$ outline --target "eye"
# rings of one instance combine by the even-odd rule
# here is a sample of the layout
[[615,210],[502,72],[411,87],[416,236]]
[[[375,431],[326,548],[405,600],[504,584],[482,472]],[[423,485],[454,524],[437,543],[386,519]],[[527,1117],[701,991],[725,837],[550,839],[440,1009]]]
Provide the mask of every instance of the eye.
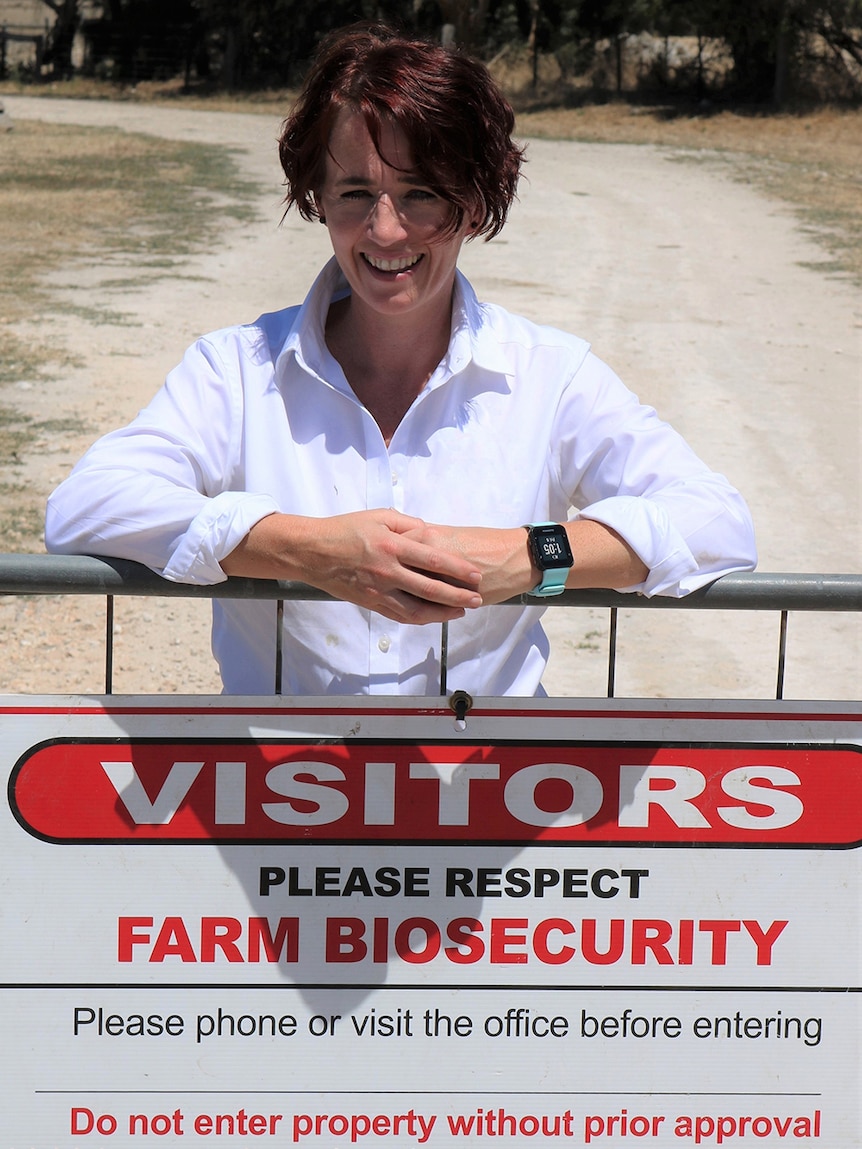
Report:
[[343,200],[359,200],[367,197],[371,194],[365,189],[357,188],[342,192],[340,198]]
[[431,202],[437,199],[437,195],[428,189],[422,188],[414,188],[408,193],[406,198],[418,202]]

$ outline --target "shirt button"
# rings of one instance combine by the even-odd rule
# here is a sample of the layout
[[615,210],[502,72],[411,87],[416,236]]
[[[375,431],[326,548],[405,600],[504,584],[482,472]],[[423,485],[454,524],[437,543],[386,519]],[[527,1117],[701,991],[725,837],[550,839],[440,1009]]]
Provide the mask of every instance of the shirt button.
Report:
[[378,649],[383,653],[388,652],[391,646],[391,639],[385,635],[378,640]]
[[398,474],[394,471],[391,476],[391,481],[393,486],[397,486],[399,481]]

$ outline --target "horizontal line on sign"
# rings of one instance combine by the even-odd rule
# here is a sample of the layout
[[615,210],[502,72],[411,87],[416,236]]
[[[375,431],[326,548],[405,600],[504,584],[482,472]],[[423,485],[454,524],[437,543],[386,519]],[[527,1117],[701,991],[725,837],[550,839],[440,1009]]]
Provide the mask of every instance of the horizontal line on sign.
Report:
[[826,993],[853,994],[862,992],[862,986],[743,985],[717,986],[704,985],[680,986],[625,984],[618,985],[493,983],[472,985],[440,983],[412,983],[399,985],[372,983],[285,983],[101,983],[96,982],[42,983],[0,983],[0,990],[82,990],[137,991],[141,990],[164,991],[248,991],[321,990],[395,992],[473,991],[540,992],[564,993],[568,992],[687,993],[789,993],[820,994]]
[[21,825],[33,838],[47,843],[68,847],[86,846],[98,848],[116,846],[136,848],[163,848],[167,846],[181,846],[229,848],[245,848],[267,846],[313,849],[344,847],[406,847],[444,849],[475,849],[508,848],[518,852],[526,849],[569,850],[573,847],[580,849],[668,850],[825,851],[838,851],[861,849],[862,840],[835,842],[756,841],[668,840],[663,841],[613,838],[579,839],[507,838],[495,839],[473,838],[322,838],[306,839],[250,837],[246,838],[206,837],[159,837],[143,838],[121,837],[59,837],[38,832],[19,819]]
[[[472,719],[525,719],[536,718],[562,720],[601,720],[664,721],[671,719],[723,722],[779,722],[786,724],[797,722],[862,722],[862,715],[847,711],[741,710],[710,711],[706,710],[623,710],[569,709],[527,710],[509,709],[502,711],[474,707],[471,711]],[[0,706],[0,715],[14,715],[109,716],[131,715],[142,716],[267,717],[342,717],[355,713],[344,708],[310,707],[288,711],[281,707],[253,706],[196,707],[111,705],[99,706]],[[429,707],[413,709],[362,708],[361,717],[407,718],[452,717],[448,707],[433,708]]]
[[524,1097],[562,1096],[566,1097],[585,1096],[692,1097],[752,1097],[819,1098],[822,1093],[772,1092],[700,1091],[642,1091],[620,1090],[615,1091],[569,1090],[528,1091],[524,1090],[396,1090],[320,1090],[316,1088],[301,1090],[271,1090],[249,1089],[211,1090],[154,1089],[140,1090],[96,1090],[84,1087],[73,1090],[33,1090],[40,1095],[86,1094],[91,1096],[120,1095],[192,1095],[225,1096],[232,1095],[255,1096],[302,1096],[312,1093],[316,1096],[483,1096]]

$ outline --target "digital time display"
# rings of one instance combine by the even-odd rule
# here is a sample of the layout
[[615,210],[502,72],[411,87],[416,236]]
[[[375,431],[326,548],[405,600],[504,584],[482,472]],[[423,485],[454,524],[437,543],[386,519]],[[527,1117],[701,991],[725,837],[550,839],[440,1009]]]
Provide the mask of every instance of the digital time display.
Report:
[[540,550],[546,561],[552,562],[563,557],[564,553],[563,548],[559,540],[555,538],[543,538],[539,544]]
[[531,533],[534,555],[537,565],[541,570],[570,567],[573,563],[573,558],[567,535],[563,526],[556,524],[550,524],[533,528]]

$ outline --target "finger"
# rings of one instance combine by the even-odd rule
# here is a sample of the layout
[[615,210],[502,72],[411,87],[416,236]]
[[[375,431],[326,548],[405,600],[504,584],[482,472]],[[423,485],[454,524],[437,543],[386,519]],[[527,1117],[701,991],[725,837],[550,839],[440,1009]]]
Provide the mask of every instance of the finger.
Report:
[[401,535],[426,529],[427,524],[421,518],[417,518],[388,507],[384,512],[383,522],[389,530]]
[[464,617],[466,611],[462,608],[448,606],[419,598],[405,592],[394,592],[391,596],[391,613],[383,612],[386,616],[398,622],[413,625],[441,624]]
[[466,587],[437,577],[433,577],[422,571],[405,570],[401,589],[418,600],[461,609],[474,609],[481,606],[483,602],[482,597],[476,592],[475,585]]
[[457,553],[438,546],[432,546],[418,542],[414,539],[402,539],[403,546],[399,553],[399,559],[403,565],[417,572],[422,572],[440,579],[452,580],[472,586],[477,586],[481,579],[481,573],[474,563]]

